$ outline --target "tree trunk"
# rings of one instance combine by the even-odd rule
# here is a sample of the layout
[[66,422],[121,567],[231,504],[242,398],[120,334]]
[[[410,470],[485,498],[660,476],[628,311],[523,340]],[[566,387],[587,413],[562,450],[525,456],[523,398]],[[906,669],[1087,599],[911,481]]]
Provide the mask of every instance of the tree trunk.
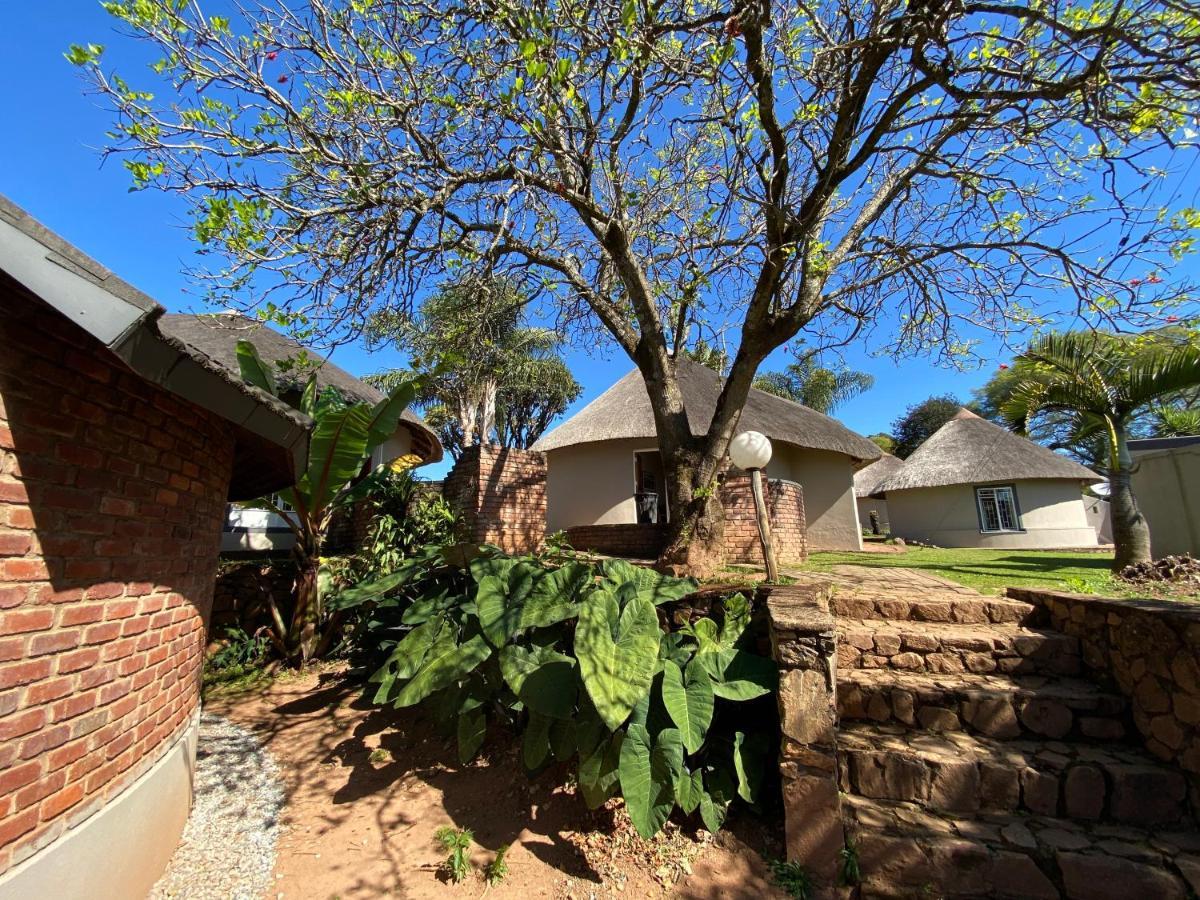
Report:
[[[715,477],[717,467],[711,460],[706,464],[701,453],[694,447],[679,449],[661,446],[665,443],[659,436],[667,490],[669,517],[666,542],[657,562],[659,570],[672,574],[703,579],[710,577],[724,565],[724,514]],[[693,438],[689,443],[697,443]]]
[[292,614],[287,643],[292,662],[299,668],[304,668],[315,658],[317,648],[321,638],[320,627],[322,615],[319,585],[319,548],[314,541],[298,541],[294,549],[297,569],[294,594],[295,602]]
[[1151,561],[1150,531],[1145,518],[1139,510],[1131,485],[1131,475],[1132,461],[1127,448],[1126,437],[1123,432],[1116,432],[1117,457],[1109,469],[1110,505],[1113,536],[1115,549],[1113,570],[1118,571],[1126,566]]

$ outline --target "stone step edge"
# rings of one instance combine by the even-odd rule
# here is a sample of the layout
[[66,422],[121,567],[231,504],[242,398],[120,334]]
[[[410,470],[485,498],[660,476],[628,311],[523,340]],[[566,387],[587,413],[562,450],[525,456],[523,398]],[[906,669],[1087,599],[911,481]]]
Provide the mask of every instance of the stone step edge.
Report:
[[901,739],[906,732],[857,723],[841,729],[838,741],[839,777],[842,790],[855,796],[917,803],[924,808],[950,813],[969,813],[986,810],[1030,813],[1082,821],[1108,821],[1140,827],[1195,826],[1194,811],[1190,808],[1188,778],[1176,768],[1154,759],[1138,746],[1076,744],[1082,755],[1069,757],[1072,748],[1069,742],[1039,739],[1004,742],[963,732],[942,740],[949,746],[939,748],[915,745],[887,746],[888,740]]
[[[1092,900],[1096,884],[1120,881],[1125,886],[1107,896],[1180,900],[1200,892],[1200,834],[1190,829],[1136,829],[1126,826],[1098,824],[1089,827],[1053,817],[1001,814],[937,816],[908,803],[843,796],[843,814],[850,843],[855,847],[864,885],[903,889],[906,885],[926,893],[931,886],[945,892],[945,897],[985,897]],[[887,815],[906,818],[904,822],[877,821]],[[930,829],[928,822],[941,823]]]

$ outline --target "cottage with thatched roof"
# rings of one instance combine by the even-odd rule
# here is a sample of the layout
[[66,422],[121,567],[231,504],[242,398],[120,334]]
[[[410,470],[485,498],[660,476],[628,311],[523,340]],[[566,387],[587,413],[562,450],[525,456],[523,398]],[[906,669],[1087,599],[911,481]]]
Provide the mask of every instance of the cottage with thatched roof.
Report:
[[886,452],[878,460],[858,470],[854,476],[854,487],[859,519],[864,528],[870,529],[873,521],[878,523],[879,533],[890,533],[889,517],[886,499],[879,489],[881,484],[903,467],[903,460]]
[[1096,473],[1071,460],[963,409],[929,438],[890,475],[874,486],[874,493],[886,496],[892,533],[907,540],[917,540],[945,547],[974,547],[1008,549],[1097,547],[1097,535],[1085,512],[1082,489],[1085,484],[1102,480]]
[[[669,514],[651,404],[640,372],[635,369],[557,428],[544,435],[532,448],[547,453],[547,528],[549,532],[585,526],[615,525],[667,521]],[[873,443],[834,420],[807,407],[752,388],[740,418],[739,431],[760,431],[773,440],[773,457],[765,472],[768,479],[802,486],[809,549],[861,549],[861,536],[855,503],[853,477],[856,467],[879,458],[881,452]],[[719,374],[691,360],[679,360],[678,377],[693,434],[703,434],[710,423],[722,385]]]

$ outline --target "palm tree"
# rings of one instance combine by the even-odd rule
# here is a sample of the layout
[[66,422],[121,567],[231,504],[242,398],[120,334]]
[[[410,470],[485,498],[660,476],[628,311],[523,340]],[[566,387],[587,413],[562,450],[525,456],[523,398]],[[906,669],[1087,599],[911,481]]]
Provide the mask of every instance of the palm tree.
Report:
[[758,389],[797,402],[827,415],[846,402],[870,389],[874,383],[874,377],[868,373],[847,369],[830,369],[819,365],[819,361],[812,356],[805,356],[799,362],[789,364],[783,372],[765,372],[756,377],[753,385]]
[[1200,346],[1194,338],[1184,340],[1151,332],[1131,337],[1100,332],[1069,332],[1039,337],[1013,364],[1020,377],[1002,408],[1003,417],[1018,431],[1024,432],[1038,414],[1067,413],[1074,417],[1075,432],[1082,437],[1101,433],[1106,441],[1116,569],[1151,559],[1150,533],[1131,486],[1132,463],[1127,443],[1131,423],[1164,398],[1200,384]]

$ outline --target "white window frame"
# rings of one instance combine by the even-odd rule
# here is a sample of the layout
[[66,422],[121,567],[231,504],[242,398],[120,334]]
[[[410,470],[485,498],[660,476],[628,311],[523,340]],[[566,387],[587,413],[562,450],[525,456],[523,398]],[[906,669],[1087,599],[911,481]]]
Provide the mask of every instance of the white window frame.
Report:
[[[987,534],[1019,533],[1024,531],[1021,521],[1021,514],[1014,485],[992,485],[974,487],[977,512],[979,519],[980,533]],[[1002,496],[1007,496],[1012,513],[1013,527],[1005,527],[1001,506]],[[993,528],[989,527],[989,518],[985,509],[985,500],[994,504],[997,527]]]

